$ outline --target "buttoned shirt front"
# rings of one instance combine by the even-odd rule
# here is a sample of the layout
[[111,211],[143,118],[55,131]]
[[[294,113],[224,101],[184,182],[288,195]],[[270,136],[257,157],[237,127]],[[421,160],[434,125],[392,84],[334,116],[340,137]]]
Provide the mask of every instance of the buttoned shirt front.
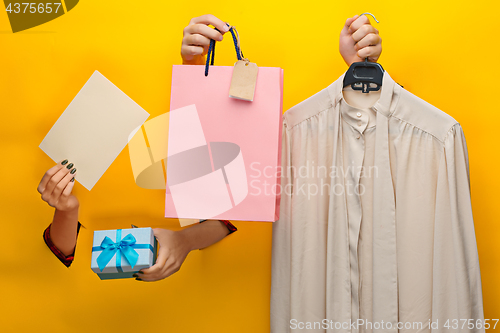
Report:
[[[373,187],[373,177],[376,172],[374,168],[374,145],[376,122],[376,113],[372,108],[361,109],[351,106],[343,98],[340,102],[340,109],[342,122],[343,144],[343,167],[345,179],[345,191],[348,220],[349,246],[351,286],[351,316],[353,321],[363,318],[367,319],[372,317],[367,312],[366,306],[360,307],[362,295],[371,300],[370,289],[369,285],[371,273],[370,257],[371,251],[365,251],[371,244],[371,237],[362,237],[361,229],[366,236],[371,235],[372,224],[371,215]],[[361,274],[367,270],[369,274]],[[366,288],[369,293],[363,293]],[[369,306],[370,302],[363,302]]]

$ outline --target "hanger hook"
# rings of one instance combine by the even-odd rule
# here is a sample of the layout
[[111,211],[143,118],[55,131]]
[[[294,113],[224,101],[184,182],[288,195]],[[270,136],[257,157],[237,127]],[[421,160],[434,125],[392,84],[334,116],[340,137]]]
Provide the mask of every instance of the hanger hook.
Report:
[[362,13],[360,16],[367,14],[372,16],[377,23],[380,23],[373,14],[372,14],[368,12],[364,12],[366,13]]

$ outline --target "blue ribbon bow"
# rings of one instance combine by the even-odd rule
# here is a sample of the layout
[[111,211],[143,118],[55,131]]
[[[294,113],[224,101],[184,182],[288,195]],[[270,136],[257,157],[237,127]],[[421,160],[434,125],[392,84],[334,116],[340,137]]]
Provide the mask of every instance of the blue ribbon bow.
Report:
[[101,272],[106,266],[115,254],[116,252],[116,266],[118,271],[122,272],[121,265],[121,253],[130,264],[133,269],[136,264],[140,255],[133,249],[138,247],[137,245],[135,246],[136,241],[135,237],[131,234],[126,235],[123,239],[120,240],[121,236],[121,229],[117,229],[117,243],[113,242],[107,235],[101,243],[100,248],[102,251],[100,255],[98,256],[96,261]]

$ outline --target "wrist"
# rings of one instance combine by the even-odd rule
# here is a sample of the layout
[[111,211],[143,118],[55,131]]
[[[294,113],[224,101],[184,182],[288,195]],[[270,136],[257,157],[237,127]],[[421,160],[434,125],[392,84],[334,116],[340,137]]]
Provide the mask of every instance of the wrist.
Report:
[[190,234],[190,228],[179,230],[174,232],[178,235],[178,236],[180,240],[180,243],[184,245],[185,249],[189,252],[190,252],[196,249],[196,246],[193,238]]
[[73,213],[78,211],[79,207],[79,202],[77,198],[73,196],[64,204],[58,205],[55,206],[56,210],[56,211],[68,213]]
[[65,220],[67,220],[73,218],[74,220],[75,216],[77,221],[78,219],[79,204],[74,205],[76,206],[66,209],[60,209],[56,208],[54,213],[56,217],[62,218]]

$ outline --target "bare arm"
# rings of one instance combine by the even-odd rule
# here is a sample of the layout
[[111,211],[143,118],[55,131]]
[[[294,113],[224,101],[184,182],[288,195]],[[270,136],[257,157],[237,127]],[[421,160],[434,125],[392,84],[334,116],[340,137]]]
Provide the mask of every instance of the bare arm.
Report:
[[69,211],[60,211],[56,209],[54,215],[50,230],[50,236],[52,241],[57,248],[63,253],[67,256],[73,253],[76,246],[77,237],[78,217],[78,208],[73,209],[75,210]]
[[225,225],[221,221],[217,220],[208,220],[204,222],[182,230],[180,231],[187,240],[189,244],[189,248],[193,250],[205,248],[219,241],[229,234],[229,231]]

